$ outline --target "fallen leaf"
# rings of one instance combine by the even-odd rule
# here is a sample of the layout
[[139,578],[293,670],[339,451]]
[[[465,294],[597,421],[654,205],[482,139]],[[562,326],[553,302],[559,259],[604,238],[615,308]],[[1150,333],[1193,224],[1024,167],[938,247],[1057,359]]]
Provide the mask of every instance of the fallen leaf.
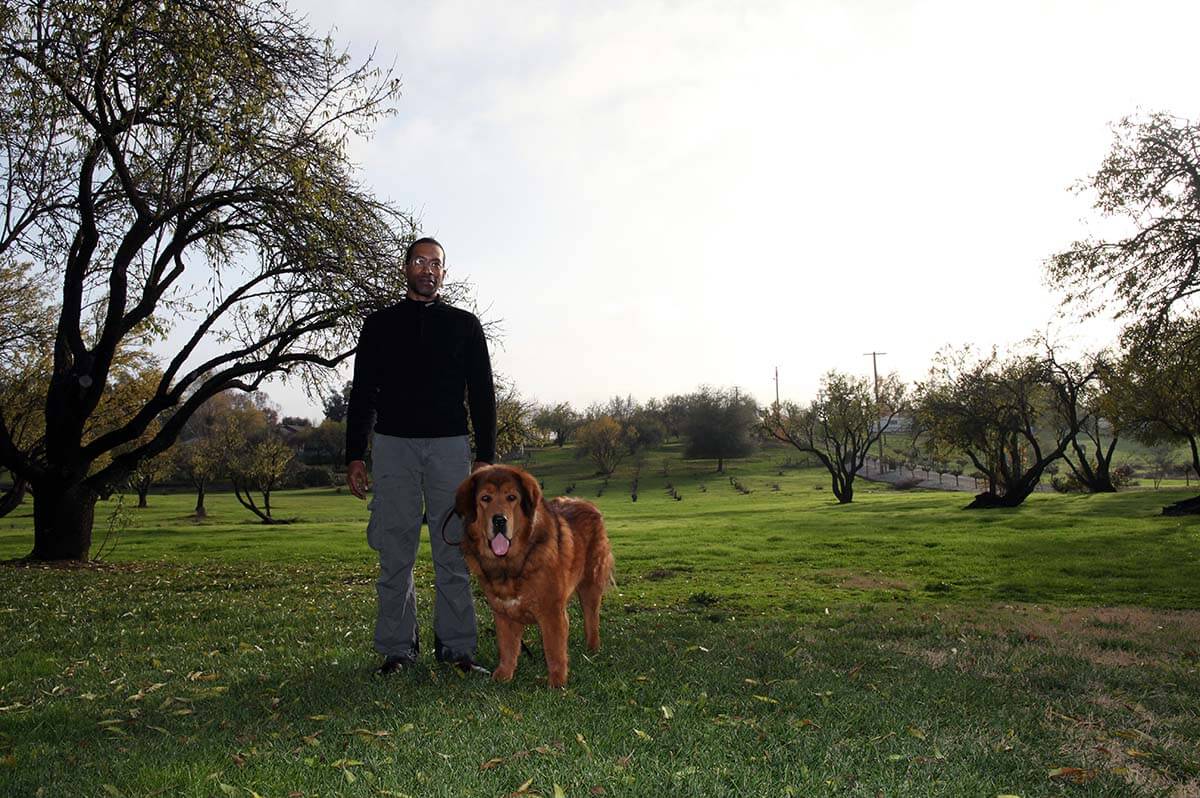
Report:
[[767,696],[761,695],[753,695],[753,698],[761,702],[773,704],[779,704],[780,702],[776,699]]
[[660,709],[663,715],[664,719],[669,720],[673,718],[673,710],[668,706],[664,705],[660,707]]
[[504,758],[493,758],[486,761],[480,765],[480,771],[492,769],[504,763]]
[[239,791],[231,785],[222,782],[218,782],[218,787],[224,794],[232,796],[238,795]]
[[1097,773],[1096,769],[1083,769],[1075,767],[1061,767],[1049,771],[1048,777],[1053,780],[1069,781],[1076,784],[1084,784],[1090,782],[1096,777]]
[[562,787],[556,783],[553,785],[554,793],[554,798],[566,798],[566,795]]
[[906,729],[910,735],[914,737],[922,740],[926,739],[926,733],[922,730],[914,726],[910,726]]
[[648,734],[640,729],[634,728],[633,733],[640,739],[647,741],[652,741],[653,738]]
[[580,746],[584,749],[590,759],[593,757],[593,753],[585,739],[582,734],[578,733],[576,735],[576,739]]

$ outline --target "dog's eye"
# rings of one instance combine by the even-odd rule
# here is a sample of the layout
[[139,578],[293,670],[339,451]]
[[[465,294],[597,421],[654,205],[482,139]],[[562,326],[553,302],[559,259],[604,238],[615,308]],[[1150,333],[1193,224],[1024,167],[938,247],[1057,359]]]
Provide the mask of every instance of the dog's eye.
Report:
[[481,501],[486,504],[491,502],[492,498],[490,495],[485,495],[481,497]]
[[512,494],[510,494],[506,497],[509,502],[517,501],[516,500],[516,496]]

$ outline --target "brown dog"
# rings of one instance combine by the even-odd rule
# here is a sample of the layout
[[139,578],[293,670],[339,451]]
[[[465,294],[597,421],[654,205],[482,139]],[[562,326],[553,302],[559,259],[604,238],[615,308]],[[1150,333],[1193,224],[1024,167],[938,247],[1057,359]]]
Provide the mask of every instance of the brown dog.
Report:
[[472,473],[457,489],[456,510],[464,519],[463,554],[472,572],[478,577],[494,614],[500,660],[492,679],[503,682],[513,679],[525,626],[536,623],[540,628],[551,687],[565,685],[568,673],[568,620],[566,605],[572,594],[578,593],[582,606],[587,647],[594,652],[599,646],[599,616],[603,594],[612,580],[613,559],[600,511],[590,502],[566,497],[545,501],[537,481],[524,470],[506,466],[491,466]]

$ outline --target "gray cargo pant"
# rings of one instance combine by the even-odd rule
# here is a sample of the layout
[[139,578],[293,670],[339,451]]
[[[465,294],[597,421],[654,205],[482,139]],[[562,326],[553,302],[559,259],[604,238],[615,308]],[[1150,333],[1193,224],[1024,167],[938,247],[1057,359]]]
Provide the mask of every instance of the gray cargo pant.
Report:
[[379,553],[380,573],[377,584],[378,612],[374,641],[376,650],[387,656],[417,655],[418,638],[413,569],[420,540],[423,501],[429,527],[435,574],[436,595],[434,609],[435,652],[439,659],[456,660],[476,652],[477,628],[468,570],[458,546],[445,544],[440,530],[448,515],[444,537],[452,543],[462,539],[461,519],[453,515],[455,490],[470,472],[471,450],[466,436],[435,438],[403,438],[374,433],[372,460],[373,496],[369,506],[371,511],[367,534],[369,545]]

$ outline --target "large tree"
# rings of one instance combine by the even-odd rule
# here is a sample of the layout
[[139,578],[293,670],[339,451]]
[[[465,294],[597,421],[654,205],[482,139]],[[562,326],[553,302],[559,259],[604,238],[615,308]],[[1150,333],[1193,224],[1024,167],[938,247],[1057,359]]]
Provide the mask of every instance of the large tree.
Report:
[[[1175,318],[1190,327],[1200,293],[1200,123],[1163,113],[1124,118],[1114,126],[1113,146],[1095,174],[1080,182],[1078,190],[1091,194],[1097,211],[1116,234],[1082,239],[1049,260],[1046,267],[1051,281],[1067,290],[1066,302],[1082,306],[1093,314],[1115,301],[1115,314],[1132,318],[1133,334],[1153,362],[1170,363],[1180,353],[1167,351],[1162,361],[1146,342],[1160,335],[1169,349],[1178,342],[1166,340],[1165,328]],[[1175,391],[1179,408],[1156,411],[1159,416],[1188,414],[1187,406],[1200,401],[1200,395]],[[1172,512],[1200,511],[1200,497],[1175,507]],[[1142,364],[1131,364],[1145,384],[1155,383]],[[1129,396],[1135,404],[1145,397]]]
[[816,399],[804,408],[790,402],[773,404],[763,417],[764,427],[771,436],[817,458],[830,474],[833,492],[838,502],[843,504],[853,502],[854,482],[870,451],[881,435],[905,406],[905,388],[894,374],[880,380],[877,387],[869,380],[831,370],[823,376]]
[[995,353],[978,358],[969,350],[941,352],[931,369],[928,379],[917,386],[913,409],[930,438],[963,452],[988,482],[988,488],[969,505],[970,509],[1018,506],[1032,493],[1049,465],[1061,458],[1087,417],[1064,412],[1070,385],[1064,371],[1055,367],[1052,358],[1020,352],[1003,359]]
[[[45,441],[40,452],[23,451],[7,418],[0,415],[0,463],[33,485],[35,526],[33,558],[87,558],[96,499],[123,483],[138,462],[168,449],[196,408],[230,387],[252,392],[270,375],[290,375],[316,382],[351,354],[362,317],[402,295],[402,273],[395,265],[413,224],[407,215],[376,199],[358,183],[347,155],[347,137],[364,133],[391,108],[399,83],[368,65],[354,67],[278,0],[197,0],[187,3],[139,3],[122,0],[9,0],[0,9],[0,205],[0,265],[29,262],[57,291],[52,358],[42,394]],[[90,440],[85,433],[111,382],[114,360],[132,334],[174,332],[156,389],[117,426]],[[131,448],[157,421],[158,432]]]

